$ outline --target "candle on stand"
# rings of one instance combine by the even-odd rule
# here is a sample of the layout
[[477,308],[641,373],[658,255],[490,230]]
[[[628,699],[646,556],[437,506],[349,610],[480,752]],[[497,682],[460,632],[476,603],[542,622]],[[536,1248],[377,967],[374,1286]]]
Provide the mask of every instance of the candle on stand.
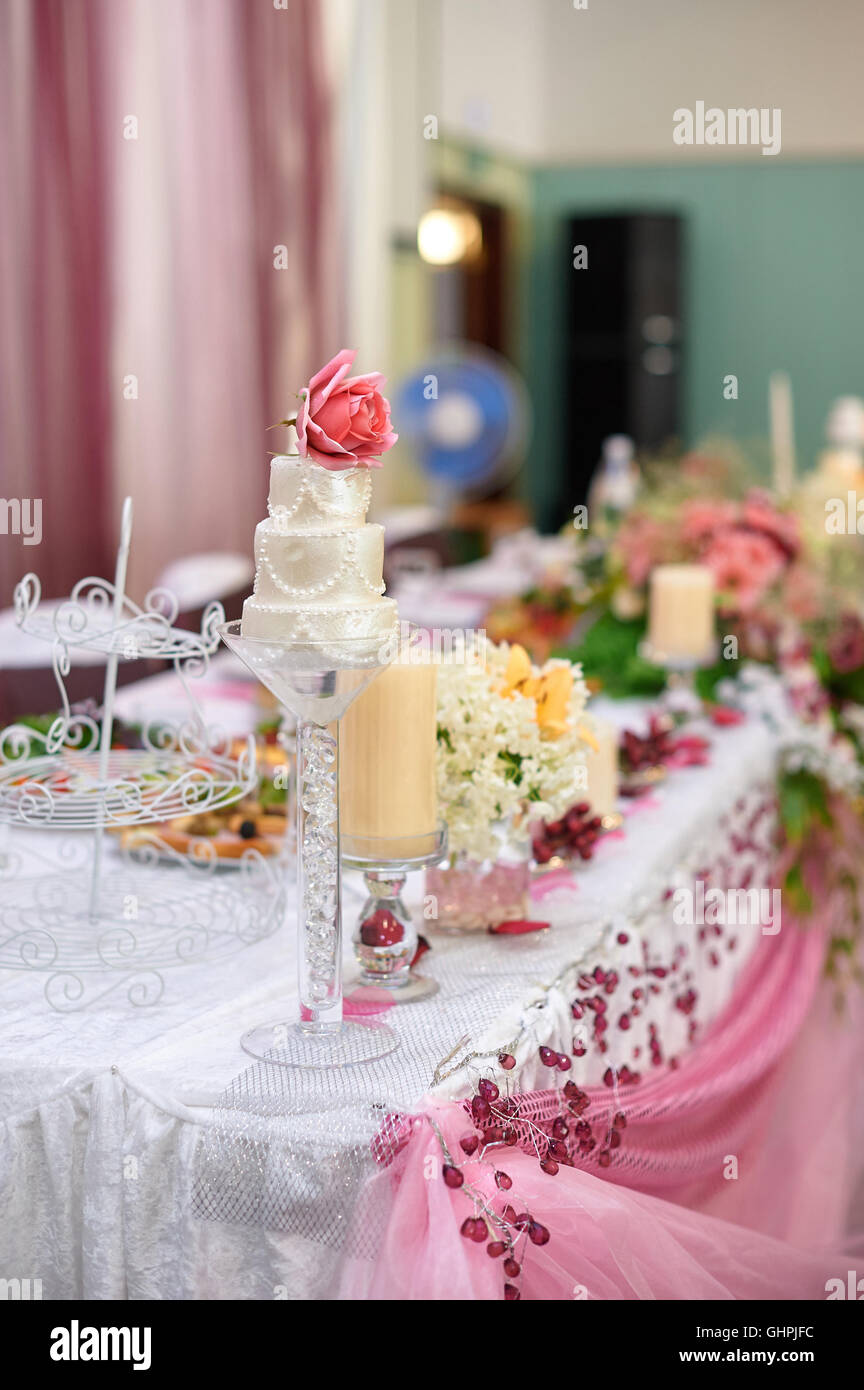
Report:
[[828,419],[826,430],[828,447],[820,453],[818,461],[818,478],[831,486],[835,485],[860,490],[864,476],[864,401],[856,397],[841,397],[833,403]]
[[781,499],[790,496],[795,478],[794,422],[791,384],[789,376],[784,372],[773,372],[769,381],[769,404],[774,490]]
[[619,777],[618,756],[618,731],[616,727],[600,719],[592,719],[589,731],[596,743],[596,748],[590,746],[586,754],[587,790],[587,799],[594,815],[605,817],[616,814],[617,808]]
[[340,829],[345,836],[391,841],[390,858],[411,853],[406,838],[434,834],[438,827],[436,777],[436,667],[431,661],[396,661],[380,674],[352,704],[342,719],[340,734]]
[[648,640],[655,661],[661,665],[698,663],[709,659],[714,645],[714,582],[711,570],[704,566],[689,564],[668,564],[655,567],[651,574]]

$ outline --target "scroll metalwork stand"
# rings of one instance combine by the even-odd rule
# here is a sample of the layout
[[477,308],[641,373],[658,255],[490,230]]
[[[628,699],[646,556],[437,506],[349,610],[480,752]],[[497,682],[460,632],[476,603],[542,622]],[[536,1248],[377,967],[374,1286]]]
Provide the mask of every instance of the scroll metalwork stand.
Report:
[[[257,774],[254,739],[251,735],[237,757],[227,736],[207,727],[188,681],[204,674],[219,643],[217,626],[225,617],[220,604],[209,605],[199,634],[174,627],[180,605],[166,590],[152,590],[140,608],[125,595],[125,580],[132,530],[132,502],[125,500],[114,582],[90,576],[80,581],[60,605],[43,606],[38,576],[29,573],[17,586],[14,599],[17,625],[50,645],[61,710],[45,733],[19,722],[0,731],[0,825],[7,842],[0,864],[0,967],[46,973],[45,996],[59,1010],[78,1008],[125,987],[129,1003],[153,1004],[163,993],[162,970],[249,944],[277,929],[284,902],[284,880],[258,852],[248,851],[231,878],[215,878],[216,856],[179,854],[158,842],[158,823],[231,805],[256,788]],[[172,662],[189,701],[190,717],[183,722],[154,721],[141,730],[139,748],[113,748],[114,708],[119,661],[138,658]],[[101,717],[71,709],[65,685],[73,653],[83,648],[107,657]],[[105,862],[106,832],[153,826],[153,843]],[[15,829],[63,831],[66,838],[29,836],[13,843],[7,832]],[[156,880],[152,866],[167,860],[189,872]]]

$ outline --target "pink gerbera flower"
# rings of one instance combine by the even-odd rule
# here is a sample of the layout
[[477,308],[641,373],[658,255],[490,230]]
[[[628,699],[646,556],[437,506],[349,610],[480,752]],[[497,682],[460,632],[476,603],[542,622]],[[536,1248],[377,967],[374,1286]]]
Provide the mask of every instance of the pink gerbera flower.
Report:
[[721,499],[695,499],[685,503],[682,508],[681,517],[681,529],[683,538],[690,543],[699,544],[705,541],[720,529],[733,525],[739,516],[738,505],[734,502]]
[[798,520],[795,516],[779,511],[775,506],[769,494],[761,490],[753,490],[747,495],[742,510],[742,524],[768,535],[790,559],[798,554],[800,547],[800,533]]
[[721,612],[749,613],[784,570],[784,558],[777,545],[766,536],[737,527],[731,527],[716,533],[701,557],[703,563],[712,570],[721,602]]

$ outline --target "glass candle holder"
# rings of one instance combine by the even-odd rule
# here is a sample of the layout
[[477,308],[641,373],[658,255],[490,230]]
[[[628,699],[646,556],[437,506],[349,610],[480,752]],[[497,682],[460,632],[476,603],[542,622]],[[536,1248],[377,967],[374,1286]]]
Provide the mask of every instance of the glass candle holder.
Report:
[[359,915],[352,940],[360,972],[360,986],[385,988],[392,991],[394,1002],[403,1003],[430,997],[440,988],[435,980],[416,973],[411,967],[418,948],[418,933],[402,895],[407,875],[411,872],[438,864],[446,854],[446,827],[440,826],[435,832],[395,839],[390,838],[345,836],[342,843],[342,866],[357,870],[364,874],[367,897]]

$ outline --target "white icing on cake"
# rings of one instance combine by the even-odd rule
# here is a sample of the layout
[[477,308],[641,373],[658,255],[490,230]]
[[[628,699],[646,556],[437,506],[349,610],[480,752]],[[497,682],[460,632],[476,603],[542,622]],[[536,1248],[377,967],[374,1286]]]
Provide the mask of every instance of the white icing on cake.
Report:
[[244,602],[241,635],[283,641],[345,639],[355,637],[387,638],[397,621],[396,601],[385,598],[382,578],[384,537],[382,526],[364,522],[371,495],[371,480],[365,468],[333,473],[303,458],[285,455],[272,459],[268,505],[269,517],[257,526],[255,536],[256,571],[253,595]]

